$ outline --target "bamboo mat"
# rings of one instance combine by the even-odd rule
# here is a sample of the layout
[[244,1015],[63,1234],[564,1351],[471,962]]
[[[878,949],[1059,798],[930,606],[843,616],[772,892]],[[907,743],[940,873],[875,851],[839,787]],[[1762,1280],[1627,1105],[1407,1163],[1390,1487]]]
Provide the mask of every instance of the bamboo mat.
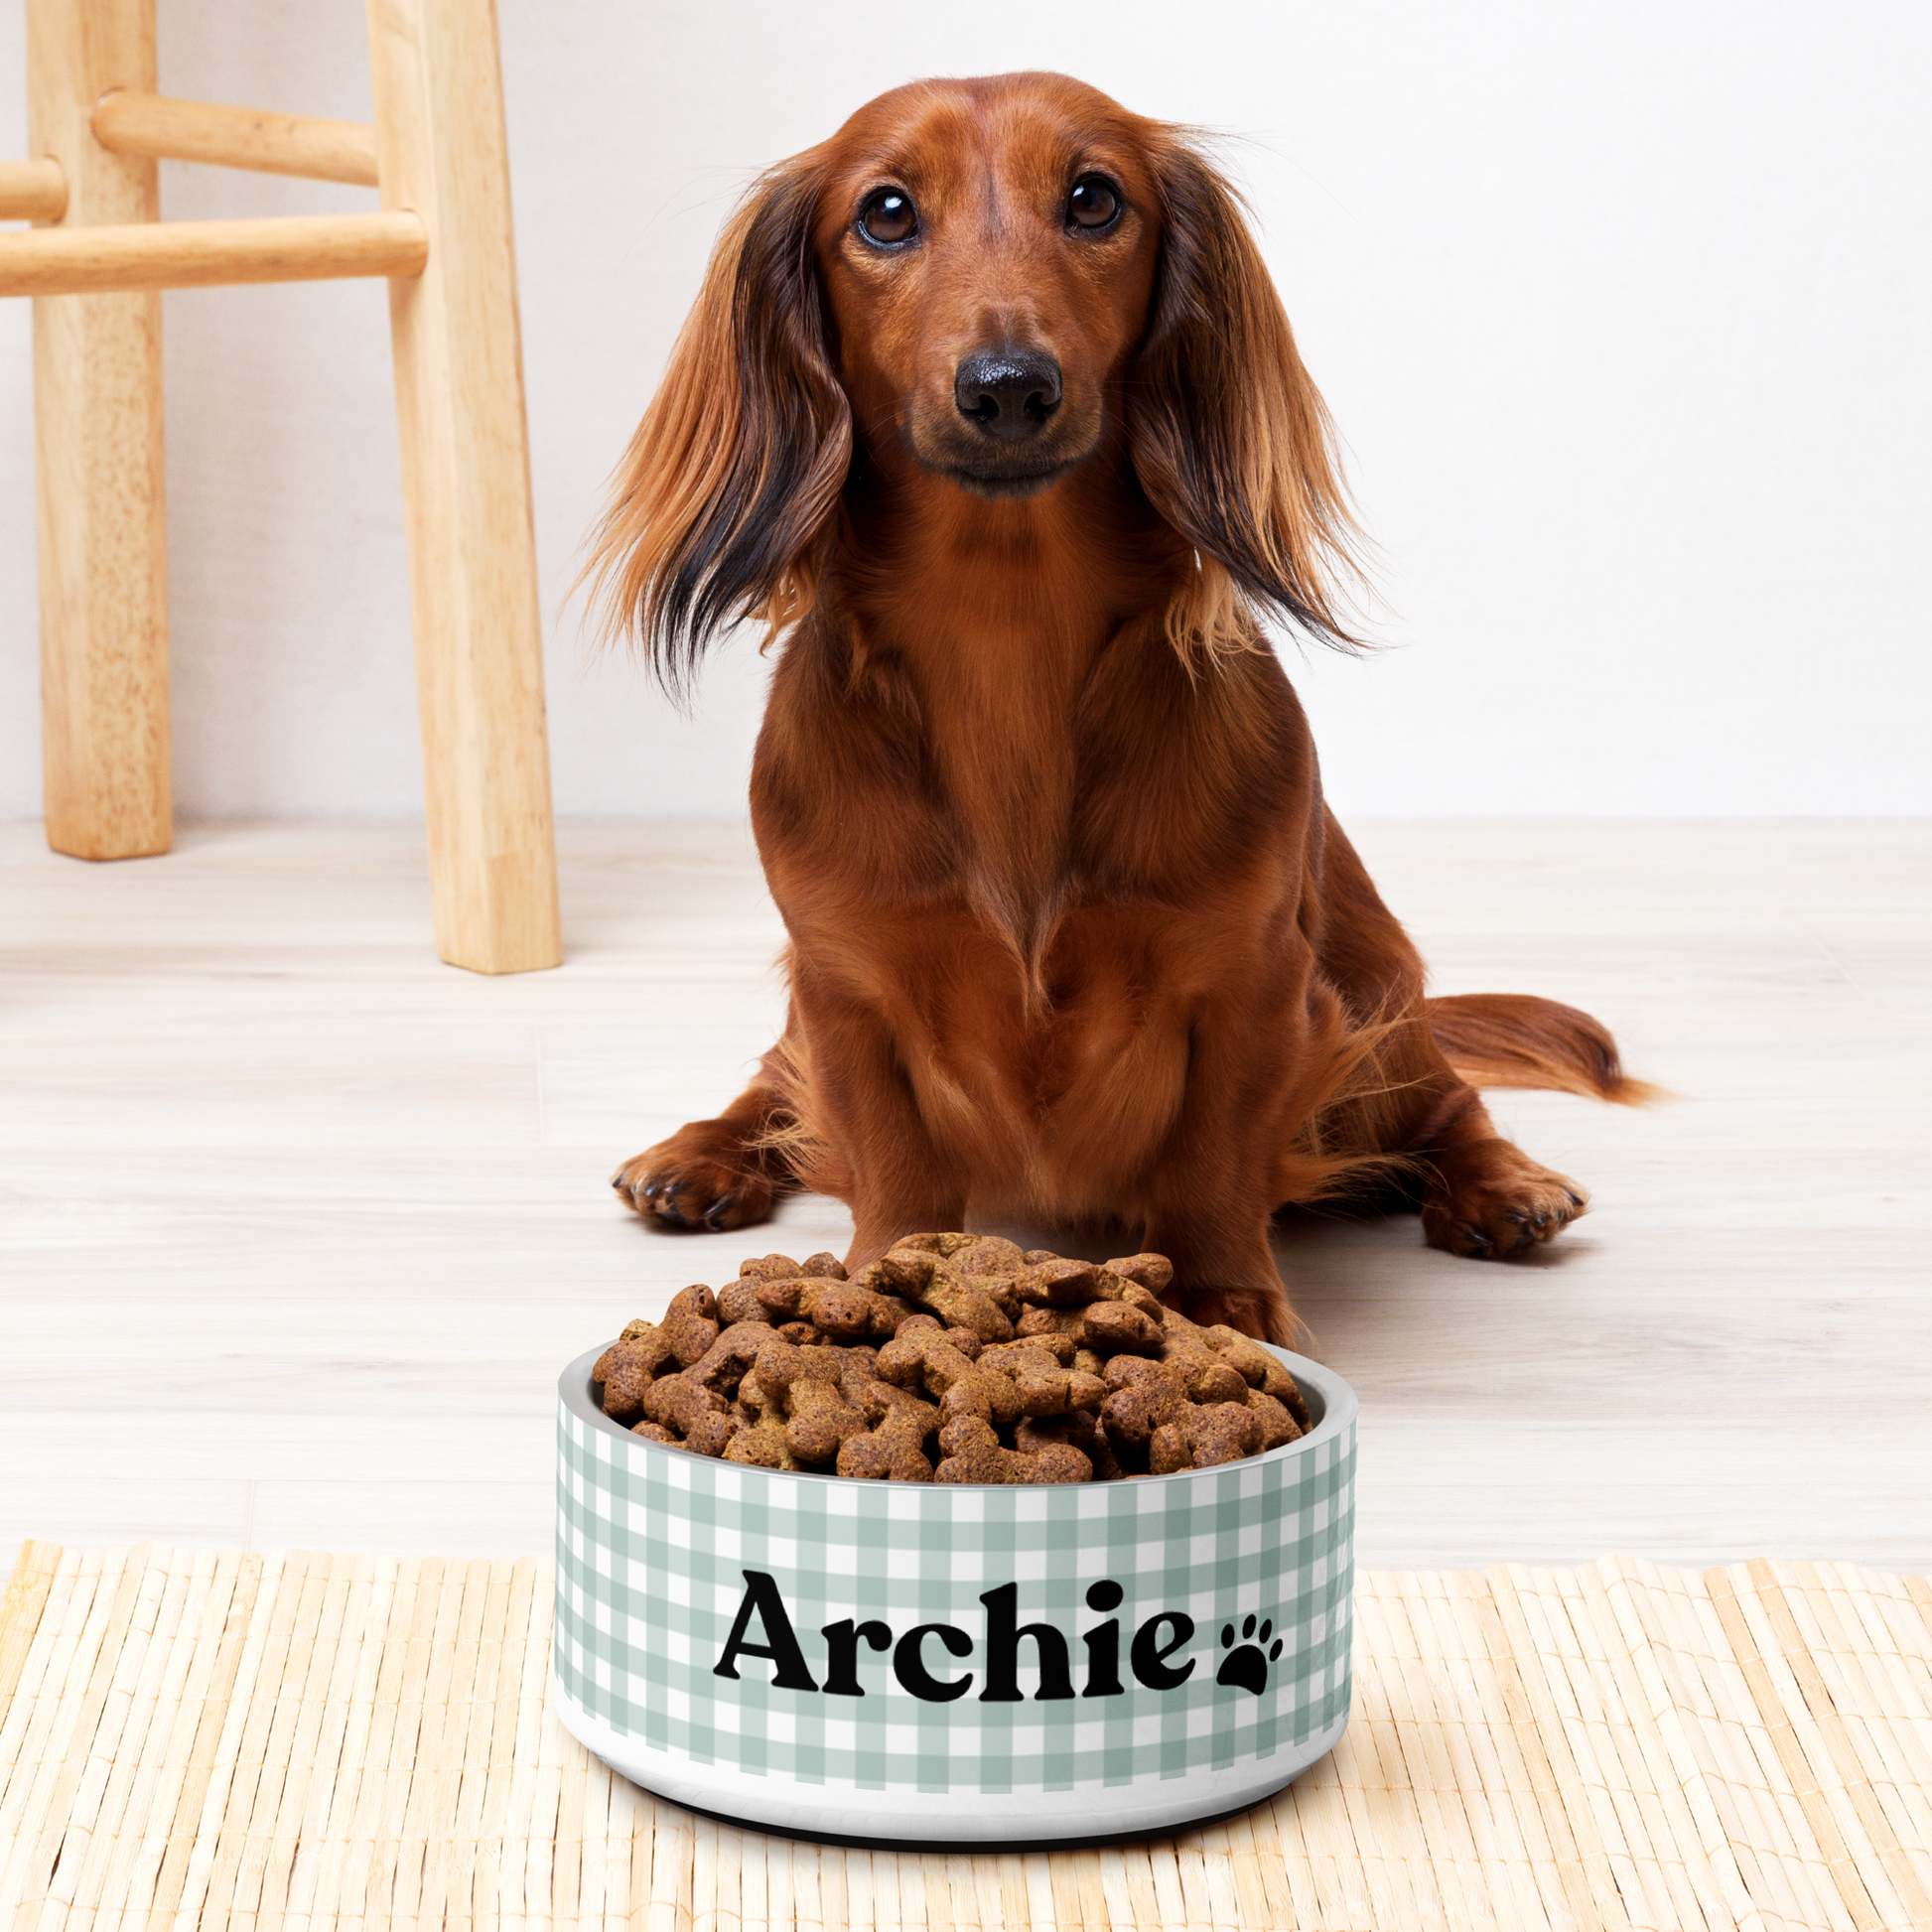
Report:
[[76,1552],[28,1543],[0,1612],[0,1928],[236,1928],[584,1926],[709,1932],[735,1928],[977,1928],[1897,1927],[1932,1925],[1932,1585],[1839,1566],[1757,1563],[1696,1575],[1613,1557],[1586,1570],[1364,1574],[1359,1581],[1355,1718],[1340,1746],[1290,1791],[1228,1824],[1141,1846],[1021,1857],[848,1852],[734,1830],[650,1799],[591,1759],[545,1709],[551,1590],[547,1564],[164,1550]]

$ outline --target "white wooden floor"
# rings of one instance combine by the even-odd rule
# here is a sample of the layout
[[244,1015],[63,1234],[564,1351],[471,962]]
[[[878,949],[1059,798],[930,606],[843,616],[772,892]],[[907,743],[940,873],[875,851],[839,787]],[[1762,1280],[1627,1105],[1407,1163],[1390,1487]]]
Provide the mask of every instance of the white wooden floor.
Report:
[[[418,829],[291,824],[188,828],[173,857],[98,868],[48,855],[35,825],[0,828],[0,1561],[18,1537],[486,1554],[549,1546],[553,1378],[564,1361],[688,1282],[732,1273],[740,1253],[843,1246],[843,1210],[808,1197],[748,1238],[653,1235],[621,1211],[605,1180],[617,1162],[729,1094],[775,1025],[777,925],[742,833],[688,825],[575,825],[562,834],[567,964],[557,972],[488,981],[439,965],[431,948]],[[1362,1394],[1360,1560],[1402,1568],[1583,1560],[1613,1549],[1689,1564],[1761,1553],[1932,1569],[1932,1241],[1926,1100],[1932,1072],[1932,828],[1918,822],[1570,822],[1352,826],[1389,899],[1422,939],[1440,990],[1530,990],[1586,1005],[1618,1030],[1631,1067],[1683,1096],[1661,1111],[1627,1114],[1564,1096],[1498,1095],[1498,1113],[1541,1158],[1588,1182],[1596,1211],[1535,1263],[1467,1264],[1422,1248],[1415,1219],[1292,1230],[1279,1258],[1321,1352]]]

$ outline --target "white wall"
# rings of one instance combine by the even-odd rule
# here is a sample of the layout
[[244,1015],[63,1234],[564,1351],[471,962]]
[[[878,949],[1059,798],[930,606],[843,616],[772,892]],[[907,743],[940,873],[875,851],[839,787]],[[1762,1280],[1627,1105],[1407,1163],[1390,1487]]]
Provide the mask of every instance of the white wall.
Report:
[[[1927,711],[1928,189],[1921,139],[1932,16],[1909,0],[1462,0],[983,1],[969,8],[501,0],[559,810],[569,814],[738,814],[762,672],[749,645],[714,657],[695,722],[676,720],[626,662],[592,662],[578,612],[559,608],[604,479],[648,394],[734,190],[757,167],[815,141],[870,94],[917,73],[1050,67],[1078,72],[1140,110],[1243,133],[1237,157],[1306,353],[1343,428],[1364,519],[1382,549],[1388,651],[1366,663],[1322,655],[1294,671],[1314,712],[1332,791],[1345,813],[1853,813],[1932,810]],[[418,810],[418,772],[384,307],[377,284],[173,294],[166,299],[177,791],[184,814],[392,815]],[[350,0],[160,0],[166,90],[339,116],[367,114],[360,8]],[[0,813],[38,811],[29,330],[24,303],[0,311]],[[166,166],[164,211],[182,217],[367,205],[356,191]],[[0,3],[0,152],[23,152],[20,1]]]

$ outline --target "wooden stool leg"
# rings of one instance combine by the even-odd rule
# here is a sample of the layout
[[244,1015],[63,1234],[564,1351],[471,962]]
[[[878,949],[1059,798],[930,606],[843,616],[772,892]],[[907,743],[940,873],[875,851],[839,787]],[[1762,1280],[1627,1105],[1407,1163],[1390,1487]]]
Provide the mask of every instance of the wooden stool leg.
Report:
[[[173,837],[168,697],[160,297],[152,292],[36,298],[34,322],[47,841],[59,852],[99,861],[165,852]],[[154,0],[28,0],[30,131],[34,155],[57,157],[67,177],[69,226],[155,221],[159,211],[155,161],[107,153],[91,137],[93,103],[109,88],[155,88]]]
[[421,277],[392,280],[390,299],[438,945],[445,960],[477,970],[500,973],[552,966],[561,959],[543,693],[541,640],[497,35],[492,0],[367,0],[383,206],[415,211],[428,227],[429,261]]

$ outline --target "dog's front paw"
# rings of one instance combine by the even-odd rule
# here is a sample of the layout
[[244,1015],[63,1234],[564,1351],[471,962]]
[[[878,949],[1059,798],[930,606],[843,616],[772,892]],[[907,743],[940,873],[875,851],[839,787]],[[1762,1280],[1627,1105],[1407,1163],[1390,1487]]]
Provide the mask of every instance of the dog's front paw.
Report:
[[1550,1239],[1587,1210],[1588,1196],[1580,1184],[1535,1163],[1511,1143],[1498,1138],[1480,1141],[1438,1157],[1438,1173],[1421,1208],[1423,1229],[1429,1244],[1467,1258],[1504,1259],[1525,1253]]
[[734,1158],[737,1149],[695,1136],[687,1129],[629,1161],[611,1177],[619,1197],[645,1219],[668,1228],[707,1231],[727,1231],[759,1222],[770,1215],[775,1190],[770,1179],[748,1162]]

